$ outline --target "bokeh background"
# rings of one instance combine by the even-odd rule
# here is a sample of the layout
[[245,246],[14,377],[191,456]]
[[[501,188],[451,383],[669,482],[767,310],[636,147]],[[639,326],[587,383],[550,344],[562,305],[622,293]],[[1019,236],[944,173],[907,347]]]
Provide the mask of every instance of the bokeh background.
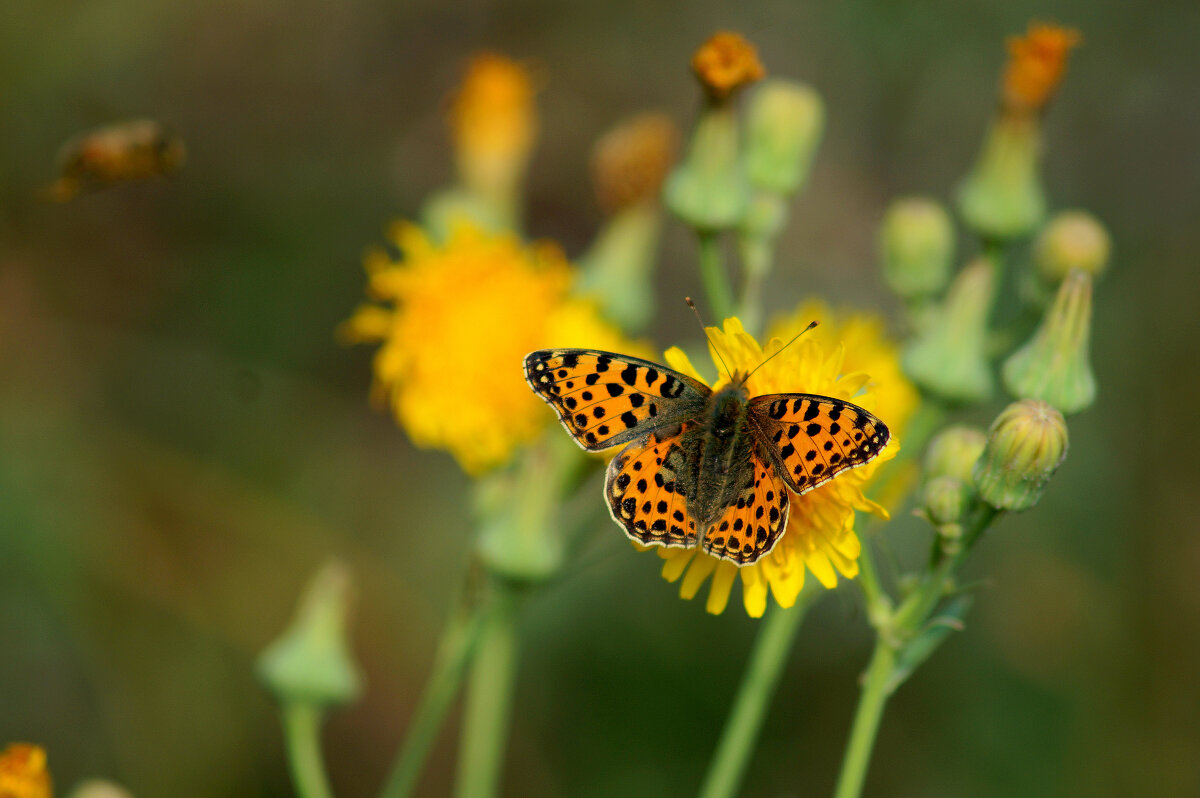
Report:
[[[795,205],[771,295],[777,309],[805,295],[894,310],[876,270],[874,232],[887,201],[901,192],[947,195],[972,160],[992,106],[1005,38],[1038,17],[1078,26],[1086,36],[1047,120],[1047,181],[1055,207],[1083,206],[1107,221],[1115,241],[1115,264],[1097,289],[1094,356],[1101,401],[1071,422],[1072,453],[1035,513],[1006,519],[973,557],[970,572],[986,581],[966,634],[957,636],[895,697],[883,724],[867,792],[895,796],[1200,795],[1200,537],[1197,519],[1196,324],[1200,108],[1195,95],[1200,9],[1194,2],[815,3],[283,2],[277,0],[12,2],[0,6],[0,740],[45,744],[59,785],[102,774],[146,797],[290,795],[275,708],[251,675],[255,653],[281,629],[306,578],[330,554],[354,566],[360,596],[353,643],[370,683],[365,699],[332,717],[326,735],[330,773],[341,796],[371,795],[379,786],[417,697],[470,543],[465,478],[446,454],[416,451],[388,417],[367,406],[371,351],[339,346],[332,332],[362,298],[361,251],[451,176],[444,101],[472,52],[492,48],[538,65],[543,131],[528,184],[527,229],[580,253],[602,218],[586,186],[588,147],[603,130],[630,113],[661,108],[687,127],[698,104],[685,59],[716,28],[738,29],[757,44],[769,72],[813,82],[827,102],[829,124],[810,187]],[[698,786],[756,627],[736,606],[714,618],[659,579],[657,558],[635,555],[605,520],[576,570],[527,608],[505,787],[509,796],[691,795]],[[854,590],[828,595],[803,629],[745,785],[745,796],[821,795],[831,792],[870,640]],[[191,159],[179,175],[54,204],[38,200],[63,140],[94,125],[145,114],[173,125],[187,140]],[[660,346],[697,336],[679,296],[699,291],[691,234],[673,223],[664,240],[654,338]],[[452,718],[430,763],[420,794],[445,795],[452,780],[457,721]],[[902,518],[888,533],[899,556],[921,527]]]

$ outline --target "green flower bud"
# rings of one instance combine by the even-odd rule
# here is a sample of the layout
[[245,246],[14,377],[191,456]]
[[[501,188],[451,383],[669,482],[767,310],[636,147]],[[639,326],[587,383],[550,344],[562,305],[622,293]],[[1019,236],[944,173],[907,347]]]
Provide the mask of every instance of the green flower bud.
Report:
[[348,648],[346,629],[351,600],[352,585],[348,568],[338,563],[329,563],[321,569],[307,587],[289,629],[263,651],[258,660],[257,672],[260,679],[283,703],[301,703],[323,706],[345,704],[355,699],[362,690],[362,679]]
[[745,160],[747,177],[752,186],[762,191],[785,195],[795,194],[806,182],[816,150],[822,137],[825,116],[823,103],[817,92],[807,85],[780,79],[767,81],[753,96],[748,109]]
[[1040,129],[1036,117],[1016,116],[1002,116],[992,123],[979,158],[958,191],[959,210],[967,224],[979,235],[990,240],[1005,240],[1023,237],[1033,232],[1044,218],[1046,202],[1040,180]]
[[1072,210],[1057,213],[1038,235],[1034,249],[1034,258],[1039,277],[1050,285],[1058,285],[1074,270],[1081,270],[1093,276],[1099,276],[1107,267],[1111,248],[1109,235],[1104,226],[1093,216],[1084,211]]
[[703,113],[693,134],[686,159],[669,175],[665,188],[665,201],[668,208],[686,223],[698,231],[711,232],[736,227],[745,213],[750,195],[749,187],[739,157],[738,129],[735,106],[731,102],[709,105]]
[[880,247],[885,281],[898,296],[907,299],[920,299],[934,295],[944,288],[949,278],[955,243],[954,229],[949,215],[940,203],[922,196],[894,200],[885,214],[880,233]]
[[1096,381],[1090,365],[1089,348],[1092,288],[1090,275],[1082,271],[1074,271],[1061,285],[1054,301],[1031,340],[1008,359],[1003,368],[1003,382],[1009,393],[1018,398],[1046,400],[1067,415],[1086,409],[1095,401]]
[[995,291],[996,276],[994,266],[982,258],[967,265],[953,281],[941,306],[930,313],[924,325],[904,352],[903,365],[909,376],[927,390],[952,401],[975,402],[987,399],[993,391],[993,378],[986,351],[987,322]]
[[1067,426],[1061,413],[1045,401],[1025,399],[1011,404],[999,415],[990,428],[987,446],[974,470],[974,483],[982,499],[997,509],[1021,511],[1030,508],[1039,500],[1047,482],[1065,458],[1068,446]]
[[579,259],[580,277],[576,287],[577,293],[591,297],[598,303],[605,316],[618,324],[625,332],[634,333],[642,332],[652,319],[654,310],[653,267],[661,233],[662,215],[658,205],[643,203],[625,208],[609,219],[585,254]]
[[970,504],[970,490],[961,480],[948,476],[937,476],[927,481],[922,492],[922,504],[925,515],[935,526],[956,525],[963,517]]
[[974,466],[984,449],[987,437],[983,430],[965,425],[954,425],[939,433],[929,444],[924,460],[925,472],[928,478],[947,477],[969,483]]

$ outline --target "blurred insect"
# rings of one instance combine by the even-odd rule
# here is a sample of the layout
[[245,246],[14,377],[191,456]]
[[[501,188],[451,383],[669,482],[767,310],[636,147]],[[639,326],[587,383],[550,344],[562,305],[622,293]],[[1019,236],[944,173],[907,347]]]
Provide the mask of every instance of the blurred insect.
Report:
[[46,189],[46,196],[57,201],[67,201],[81,193],[96,190],[120,183],[168,174],[181,167],[186,157],[185,143],[160,122],[147,119],[137,119],[105,126],[80,135],[67,142],[60,151],[58,159],[59,178]]

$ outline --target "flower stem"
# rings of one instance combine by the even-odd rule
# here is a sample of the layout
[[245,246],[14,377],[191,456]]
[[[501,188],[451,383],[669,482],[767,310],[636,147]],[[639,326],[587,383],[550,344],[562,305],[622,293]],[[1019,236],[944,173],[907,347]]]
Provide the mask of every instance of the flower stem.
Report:
[[467,614],[458,613],[449,620],[438,647],[432,673],[410,722],[409,728],[380,798],[407,798],[416,784],[447,713],[458,693],[469,662],[478,642],[483,625],[483,618],[480,609],[476,608]]
[[700,251],[700,272],[710,307],[715,317],[714,323],[719,325],[734,312],[734,303],[732,289],[722,258],[718,232],[702,231],[698,233]]
[[455,791],[456,798],[492,798],[498,791],[507,739],[516,671],[517,651],[516,625],[518,598],[516,587],[502,579],[495,579],[479,643],[479,648],[472,665],[461,739]]
[[700,798],[731,798],[736,795],[753,752],[770,702],[774,694],[797,632],[809,606],[818,593],[814,591],[802,593],[791,609],[772,608],[763,622],[732,707],[699,793]]
[[325,770],[320,747],[319,729],[323,711],[316,705],[306,702],[291,701],[283,707],[283,724],[292,779],[299,798],[332,798],[332,793]]
[[889,692],[887,688],[895,665],[896,650],[880,636],[877,640],[873,656],[864,677],[862,692],[855,716],[834,798],[858,798],[861,792],[877,732]]

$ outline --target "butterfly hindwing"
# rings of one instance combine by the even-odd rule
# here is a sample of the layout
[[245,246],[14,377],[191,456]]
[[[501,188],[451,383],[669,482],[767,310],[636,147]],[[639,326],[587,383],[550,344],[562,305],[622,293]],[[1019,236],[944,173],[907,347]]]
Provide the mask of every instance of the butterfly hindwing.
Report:
[[694,379],[646,360],[597,350],[573,349],[552,349],[532,352],[525,359],[525,376],[530,387],[554,409],[563,425],[579,445],[588,450],[606,449],[644,437],[650,430],[679,423],[695,415],[704,405],[709,389]]
[[702,546],[709,554],[743,565],[753,563],[772,550],[786,528],[789,505],[786,487],[770,460],[760,455],[756,446],[750,458],[750,468],[746,468],[746,478],[740,489],[736,503],[729,505],[706,533]]
[[650,434],[644,440],[632,443],[619,453],[609,464],[606,477],[605,492],[612,516],[626,531],[631,538],[646,545],[661,545],[671,547],[689,547],[695,544],[697,537],[696,523],[688,511],[682,476],[687,472],[686,457],[679,444],[681,436],[678,428],[672,428],[669,435]]
[[769,394],[750,399],[749,418],[760,442],[791,489],[802,494],[828,481],[842,471],[864,465],[880,454],[890,440],[890,432],[883,422],[862,408],[840,399],[810,394]]

